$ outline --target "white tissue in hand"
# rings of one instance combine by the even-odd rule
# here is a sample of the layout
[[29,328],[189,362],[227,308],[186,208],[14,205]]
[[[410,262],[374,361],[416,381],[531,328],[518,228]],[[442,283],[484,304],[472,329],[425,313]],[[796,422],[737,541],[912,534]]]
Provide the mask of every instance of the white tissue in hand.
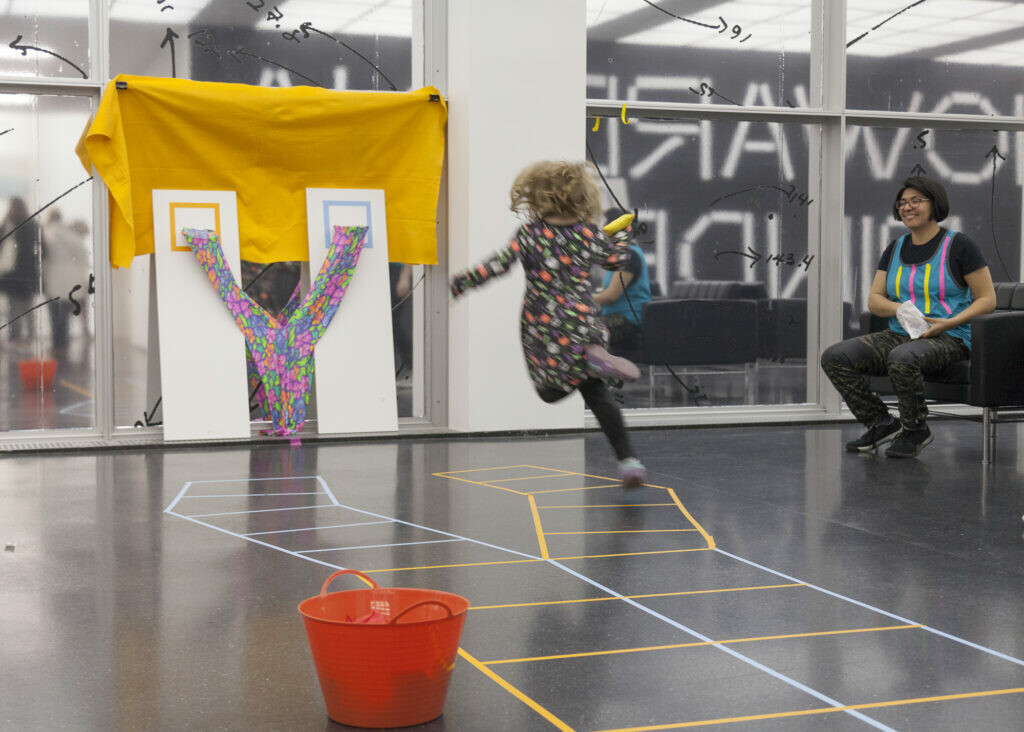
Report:
[[908,333],[912,339],[918,338],[932,326],[925,320],[921,312],[910,302],[904,302],[898,308],[896,314],[898,321]]

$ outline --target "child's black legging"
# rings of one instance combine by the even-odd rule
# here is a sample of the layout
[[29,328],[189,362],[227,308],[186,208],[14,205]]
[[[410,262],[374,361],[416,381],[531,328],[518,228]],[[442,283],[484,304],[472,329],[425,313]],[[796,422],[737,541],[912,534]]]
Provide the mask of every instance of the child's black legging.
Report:
[[[634,456],[626,427],[623,421],[620,410],[614,401],[610,390],[604,381],[596,378],[589,378],[577,387],[587,406],[598,420],[602,430],[612,446],[618,460],[622,460]],[[553,387],[538,388],[538,394],[545,403],[554,403],[571,394],[573,390],[563,391]]]

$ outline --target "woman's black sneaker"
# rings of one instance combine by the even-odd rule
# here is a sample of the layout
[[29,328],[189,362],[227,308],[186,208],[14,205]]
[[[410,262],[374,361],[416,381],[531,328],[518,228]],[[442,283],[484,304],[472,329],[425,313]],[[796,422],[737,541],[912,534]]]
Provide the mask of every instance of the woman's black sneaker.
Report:
[[904,458],[913,458],[918,456],[926,445],[930,444],[933,440],[933,436],[926,424],[922,428],[902,431],[885,453],[887,457]]
[[894,440],[901,430],[902,426],[898,419],[890,419],[890,421],[881,423],[869,429],[859,438],[846,444],[846,451],[851,452],[865,452],[875,450],[878,446]]

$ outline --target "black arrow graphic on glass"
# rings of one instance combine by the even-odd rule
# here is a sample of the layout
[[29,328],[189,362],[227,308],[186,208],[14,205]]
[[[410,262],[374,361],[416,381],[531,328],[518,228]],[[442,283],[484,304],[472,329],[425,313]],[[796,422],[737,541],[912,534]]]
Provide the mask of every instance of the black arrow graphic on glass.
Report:
[[46,305],[59,300],[59,297],[54,297],[36,305],[0,326],[0,331],[31,312]]
[[135,427],[150,426],[158,426],[162,425],[162,422],[154,422],[152,420],[162,400],[162,395],[156,401],[151,412],[147,413],[144,409],[144,422],[141,420],[135,422],[133,426]]
[[314,32],[323,36],[331,40],[350,51],[372,67],[388,84],[393,91],[397,91],[397,87],[384,73],[379,67],[352,47],[330,34],[313,27],[311,23],[305,22],[300,25],[300,29],[303,33],[305,37],[309,37],[310,32]]
[[709,208],[721,201],[731,197],[758,190],[776,190],[784,194],[788,197],[793,196],[793,189],[792,185],[788,190],[779,186],[762,184],[743,189],[735,192],[724,195],[712,201],[708,206]]
[[762,257],[748,246],[747,249],[749,253],[738,251],[733,251],[729,250],[723,251],[716,251],[714,257],[717,261],[721,255],[726,254],[735,254],[752,259],[749,268],[752,268]]
[[720,18],[721,23],[717,24],[713,24],[703,23],[674,14],[655,4],[649,0],[642,0],[647,4],[658,11],[676,19],[682,21],[707,28],[716,29],[722,28],[724,23],[726,28],[728,23],[725,23],[724,19]]
[[993,145],[985,157],[992,157],[992,163],[991,205],[991,229],[994,248],[997,256],[1006,276],[1008,281],[1013,281],[1001,255],[995,233],[995,179],[998,159],[1007,160],[998,150],[997,146]]
[[919,164],[916,164],[910,172],[910,176],[915,176],[926,175],[927,171]]
[[1,136],[10,132],[13,131],[14,128],[9,128],[9,129],[1,131],[0,132],[0,136]]
[[68,59],[54,52],[34,46],[28,45],[18,45],[23,36],[19,34],[8,46],[15,50],[21,51],[21,55],[27,56],[27,50],[32,50],[53,56],[65,62],[77,70],[81,74],[83,78],[89,78],[85,71]]
[[882,26],[900,15],[910,9],[925,2],[925,0],[918,0],[899,11],[880,23],[872,27],[870,31],[867,31],[858,36],[846,44],[847,48],[848,48],[866,36],[872,31],[876,30]]
[[176,78],[176,67],[175,58],[174,39],[181,37],[169,27],[166,30],[164,38],[159,45],[162,50],[169,43],[170,47],[172,70],[172,78]]
[[241,47],[233,51],[227,52],[238,62],[237,56],[244,56],[256,59],[280,68],[294,74],[320,88],[324,88],[321,84],[295,70],[278,63],[274,61],[250,52]]

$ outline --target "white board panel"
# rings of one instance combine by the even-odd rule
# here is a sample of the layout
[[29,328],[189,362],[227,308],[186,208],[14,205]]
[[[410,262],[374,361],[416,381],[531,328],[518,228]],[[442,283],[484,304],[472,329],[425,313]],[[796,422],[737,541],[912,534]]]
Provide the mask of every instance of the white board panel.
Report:
[[168,440],[248,438],[250,430],[244,339],[227,307],[188,247],[181,233],[182,228],[207,228],[219,232],[225,259],[237,281],[241,283],[239,238],[235,192],[225,191],[153,190],[156,271],[164,438]]
[[307,210],[310,275],[315,277],[325,258],[334,226],[361,225],[370,227],[360,257],[345,295],[333,319],[314,350],[317,429],[320,434],[397,431],[398,425],[388,266],[388,251],[383,190],[331,189],[307,189]]

